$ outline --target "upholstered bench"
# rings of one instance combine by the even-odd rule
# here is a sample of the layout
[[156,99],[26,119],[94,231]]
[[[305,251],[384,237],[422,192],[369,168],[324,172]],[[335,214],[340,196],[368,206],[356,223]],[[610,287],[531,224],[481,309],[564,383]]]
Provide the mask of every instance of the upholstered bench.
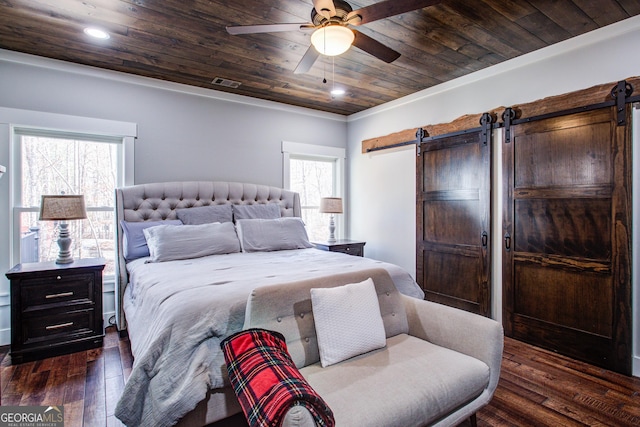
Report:
[[[326,280],[314,279],[291,284],[261,287],[254,290],[249,298],[244,327],[274,330],[284,335],[291,358],[307,381],[333,411],[337,427],[375,427],[441,425],[455,425],[470,417],[475,421],[475,412],[490,401],[498,383],[503,346],[503,331],[500,324],[490,319],[446,306],[405,296],[398,292],[386,271],[380,269],[361,273],[350,273],[331,278],[332,287],[360,282],[369,278],[373,280],[384,330],[383,347],[322,367],[319,343],[315,323],[319,314],[315,301],[312,311],[311,289],[326,288]],[[310,413],[302,406],[293,406],[285,417],[283,426],[316,426]]]

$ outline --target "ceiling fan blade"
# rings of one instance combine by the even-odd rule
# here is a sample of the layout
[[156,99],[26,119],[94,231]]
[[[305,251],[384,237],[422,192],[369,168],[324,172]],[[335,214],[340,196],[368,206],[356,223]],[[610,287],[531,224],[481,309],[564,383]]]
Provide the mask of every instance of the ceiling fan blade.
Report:
[[285,24],[275,24],[253,25],[229,26],[226,27],[227,32],[232,35],[264,33],[279,32],[303,30],[315,28],[312,23],[287,23]]
[[336,11],[335,6],[333,0],[313,0],[313,4],[315,9],[317,13],[323,16],[327,19],[330,19],[331,17],[336,15]]
[[305,53],[303,57],[298,64],[295,70],[294,69],[294,74],[303,74],[308,72],[316,61],[320,55],[318,51],[311,45]]
[[385,0],[362,8],[351,12],[347,16],[346,21],[353,25],[359,25],[419,9],[441,3],[444,0]]
[[355,37],[353,45],[366,52],[387,63],[391,63],[401,56],[398,52],[388,47],[374,39],[358,31],[354,31]]

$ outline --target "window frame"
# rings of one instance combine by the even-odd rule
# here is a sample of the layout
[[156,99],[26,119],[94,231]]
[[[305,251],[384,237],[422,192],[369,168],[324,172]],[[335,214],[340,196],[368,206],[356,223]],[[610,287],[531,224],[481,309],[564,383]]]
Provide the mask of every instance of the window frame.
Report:
[[291,189],[290,172],[290,162],[291,158],[309,160],[328,161],[334,163],[333,172],[334,194],[328,196],[343,198],[343,215],[335,215],[335,221],[337,225],[336,239],[342,239],[348,234],[345,226],[348,207],[344,200],[345,198],[345,171],[346,149],[342,148],[300,143],[288,141],[282,141],[283,165],[283,188]]
[[[20,225],[22,225],[21,214],[26,213],[39,213],[40,206],[29,206],[23,205],[22,185],[24,168],[22,163],[23,137],[38,137],[56,139],[77,140],[92,143],[103,143],[115,145],[116,151],[116,166],[117,172],[122,170],[124,145],[121,137],[110,137],[45,130],[40,128],[27,128],[15,126],[13,134],[13,148],[17,162],[11,166],[14,172],[12,205],[13,217],[12,227],[14,236],[21,236]],[[21,262],[21,238],[14,238],[12,242],[13,265]],[[115,206],[86,206],[86,212],[110,212],[113,216],[115,223]],[[123,186],[121,173],[117,173],[115,187]],[[108,280],[113,277],[110,273],[103,276]],[[114,233],[114,247],[117,246]],[[114,267],[118,260],[114,258]]]
[[[49,134],[56,137],[68,137],[98,141],[118,143],[118,185],[134,185],[134,143],[137,136],[137,125],[133,123],[83,117],[25,110],[11,109],[0,107],[0,138],[8,142],[10,159],[8,169],[10,194],[8,206],[11,213],[8,228],[9,233],[8,254],[12,266],[20,261],[20,216],[22,212],[35,212],[38,208],[21,206],[21,190],[17,187],[21,180],[21,135],[26,134]],[[115,279],[115,277],[104,278],[110,281]],[[113,207],[114,217],[115,222],[115,207]],[[92,211],[97,209],[87,209]]]

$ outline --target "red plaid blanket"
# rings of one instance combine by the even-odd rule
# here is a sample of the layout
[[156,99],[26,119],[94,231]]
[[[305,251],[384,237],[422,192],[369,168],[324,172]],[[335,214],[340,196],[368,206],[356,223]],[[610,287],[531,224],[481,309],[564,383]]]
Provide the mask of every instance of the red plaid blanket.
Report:
[[310,411],[319,427],[333,427],[335,423],[332,411],[318,394],[311,387],[299,372],[288,353],[284,336],[278,332],[261,329],[251,329],[234,334],[226,339],[220,344],[224,354],[231,384],[237,396],[250,427],[279,427],[288,409],[295,405],[302,405]]

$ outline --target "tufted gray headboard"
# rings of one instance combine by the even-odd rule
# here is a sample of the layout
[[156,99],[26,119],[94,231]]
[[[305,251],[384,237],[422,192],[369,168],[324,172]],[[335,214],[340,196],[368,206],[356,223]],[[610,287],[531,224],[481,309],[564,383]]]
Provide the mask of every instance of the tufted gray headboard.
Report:
[[116,322],[119,330],[126,329],[126,322],[122,308],[123,293],[128,282],[128,276],[123,251],[121,220],[132,222],[168,220],[177,218],[176,209],[180,209],[218,204],[240,204],[275,203],[279,204],[282,216],[301,216],[301,208],[299,194],[289,190],[271,186],[232,182],[188,181],[190,182],[171,182],[143,184],[119,188],[115,190],[116,202],[117,241]]

